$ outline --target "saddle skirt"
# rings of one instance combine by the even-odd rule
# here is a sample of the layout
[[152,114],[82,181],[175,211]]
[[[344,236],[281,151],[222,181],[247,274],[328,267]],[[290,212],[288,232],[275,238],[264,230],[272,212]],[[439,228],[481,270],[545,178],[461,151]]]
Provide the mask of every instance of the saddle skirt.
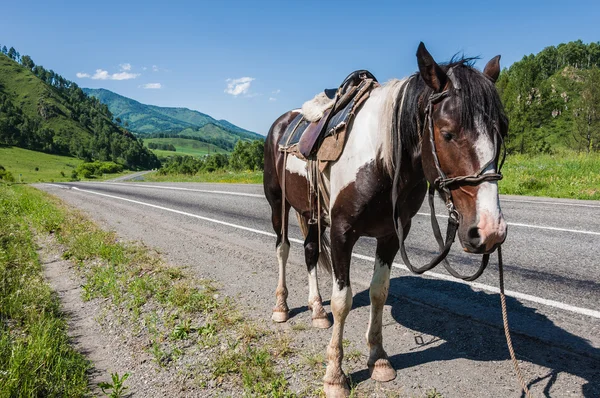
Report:
[[302,110],[290,123],[280,139],[278,148],[282,151],[291,153],[300,158],[305,160],[310,158],[319,160],[321,172],[329,162],[337,160],[342,152],[347,129],[360,106],[368,97],[371,90],[378,85],[377,80],[370,72],[363,70],[352,72],[337,90],[328,89],[318,95],[312,100],[307,102],[303,105]]

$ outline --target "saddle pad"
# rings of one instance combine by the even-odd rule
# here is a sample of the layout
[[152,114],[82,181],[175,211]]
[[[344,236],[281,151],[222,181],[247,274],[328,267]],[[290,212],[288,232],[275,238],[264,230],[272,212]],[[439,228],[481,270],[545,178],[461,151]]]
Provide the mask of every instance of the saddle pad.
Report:
[[286,149],[298,143],[302,135],[311,122],[303,119],[303,115],[301,113],[296,116],[288,126],[283,134],[280,139],[278,144],[280,148],[284,148]]
[[[299,143],[303,134],[311,124],[311,123],[303,119],[303,115],[299,113],[288,126],[280,139],[278,144],[280,148],[285,149],[293,146]],[[340,111],[332,116],[325,130],[325,134],[321,137],[324,138],[334,133],[338,125],[346,122],[349,117],[355,103],[354,98]],[[313,124],[317,126],[318,122]]]

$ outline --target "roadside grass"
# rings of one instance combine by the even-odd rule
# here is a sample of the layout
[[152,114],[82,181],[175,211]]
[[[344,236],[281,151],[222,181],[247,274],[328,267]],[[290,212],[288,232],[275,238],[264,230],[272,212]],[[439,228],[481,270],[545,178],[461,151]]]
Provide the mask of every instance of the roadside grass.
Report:
[[577,154],[572,151],[555,155],[538,155],[534,156],[514,155],[507,157],[503,170],[504,178],[499,184],[500,194],[524,195],[593,200],[600,200],[600,153],[592,154]]
[[[66,332],[66,322],[63,318],[59,306],[59,302],[44,279],[42,267],[38,259],[34,236],[28,225],[43,222],[50,231],[58,226],[50,210],[30,187],[0,185],[0,271],[0,397],[29,396],[82,396],[88,392],[86,371],[90,368],[86,358],[72,349]],[[45,216],[49,217],[47,222],[42,221]]]
[[220,183],[233,183],[256,184],[262,184],[263,178],[263,171],[233,171],[219,170],[212,172],[200,172],[195,175],[185,175],[181,174],[175,175],[166,175],[162,176],[155,172],[144,175],[144,181],[161,182],[197,182]]
[[[77,158],[67,156],[48,154],[16,147],[6,147],[0,146],[0,164],[13,174],[15,182],[31,183],[38,182],[63,182],[72,181],[71,174],[84,161]],[[110,174],[106,174],[93,179],[94,180],[102,180],[114,178],[132,173],[131,171],[126,170],[120,173]]]
[[[59,304],[45,283],[35,249],[35,236],[49,235],[60,245],[63,258],[70,260],[82,278],[83,299],[88,300],[100,298],[110,322],[115,322],[138,335],[139,339],[147,342],[147,351],[154,359],[158,370],[185,368],[185,355],[199,355],[210,359],[207,364],[188,367],[186,380],[197,380],[196,386],[215,384],[224,392],[240,390],[247,396],[265,396],[288,397],[294,396],[283,373],[279,369],[282,361],[295,352],[287,335],[277,334],[244,317],[231,298],[221,298],[217,287],[212,281],[196,278],[179,268],[163,263],[158,254],[143,246],[121,242],[114,233],[102,230],[82,214],[63,205],[57,198],[28,186],[0,184],[0,221],[8,227],[0,231],[0,261],[2,276],[0,359],[0,396],[15,396],[17,391],[32,391],[31,395],[81,396],[87,391],[87,360],[69,347],[64,322],[60,317]],[[44,345],[49,338],[56,340],[52,352]],[[34,338],[41,339],[39,343],[32,343]]]

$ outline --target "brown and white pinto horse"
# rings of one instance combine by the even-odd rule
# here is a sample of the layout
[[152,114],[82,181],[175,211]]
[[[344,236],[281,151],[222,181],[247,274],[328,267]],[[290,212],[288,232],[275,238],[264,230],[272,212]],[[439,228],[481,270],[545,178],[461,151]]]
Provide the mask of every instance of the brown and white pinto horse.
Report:
[[[499,56],[492,59],[486,66],[483,73],[473,68],[468,60],[453,61],[444,65],[438,65],[421,42],[417,54],[419,72],[403,80],[394,80],[374,89],[358,113],[348,134],[344,150],[340,158],[325,170],[323,178],[330,191],[330,232],[333,285],[331,305],[334,321],[332,336],[327,349],[328,363],[324,383],[326,396],[347,396],[349,392],[346,378],[341,367],[343,355],[342,342],[345,320],[352,306],[352,294],[350,282],[350,263],[353,246],[361,235],[377,238],[376,256],[370,289],[371,311],[366,337],[370,352],[368,366],[373,380],[388,381],[396,377],[382,344],[382,310],[388,294],[391,265],[399,248],[399,240],[394,221],[394,208],[406,238],[411,226],[411,219],[418,211],[426,194],[428,183],[435,185],[443,199],[451,199],[458,213],[459,224],[458,231],[459,239],[465,251],[473,253],[491,253],[506,238],[506,226],[499,204],[497,182],[492,179],[454,185],[442,190],[436,183],[441,171],[449,178],[464,176],[495,174],[497,170],[501,141],[507,130],[507,122],[494,84],[500,73]],[[277,234],[276,248],[279,265],[279,283],[276,291],[277,303],[273,313],[273,321],[284,322],[288,319],[287,294],[285,271],[289,250],[287,231],[289,207],[293,207],[306,220],[310,215],[306,162],[289,155],[285,166],[283,153],[278,150],[279,138],[300,110],[293,110],[281,116],[272,126],[266,139],[265,154],[264,191],[272,209],[273,228]],[[319,257],[318,226],[309,225],[304,247],[309,277],[309,305],[315,326],[329,326],[318,289],[315,266]],[[395,175],[397,183],[397,192],[391,193]],[[286,192],[282,195],[284,172]],[[443,92],[435,102],[430,99]]]

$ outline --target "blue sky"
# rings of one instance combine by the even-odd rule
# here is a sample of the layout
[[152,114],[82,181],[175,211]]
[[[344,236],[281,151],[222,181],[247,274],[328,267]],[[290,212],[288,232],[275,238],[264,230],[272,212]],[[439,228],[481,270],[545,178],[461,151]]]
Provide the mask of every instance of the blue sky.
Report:
[[148,104],[188,107],[263,134],[280,114],[298,106],[324,88],[337,86],[348,73],[356,69],[369,69],[381,81],[410,74],[416,70],[415,52],[420,41],[424,42],[437,61],[445,61],[458,52],[483,58],[477,65],[481,69],[491,57],[501,53],[503,67],[547,46],[579,39],[587,42],[600,40],[600,1],[451,1],[371,2],[346,0],[342,2],[234,1],[105,1],[101,2],[71,1],[54,2],[33,0],[4,2],[0,9],[0,44],[14,47],[23,55],[30,55],[36,63],[53,70],[83,87],[105,88]]

